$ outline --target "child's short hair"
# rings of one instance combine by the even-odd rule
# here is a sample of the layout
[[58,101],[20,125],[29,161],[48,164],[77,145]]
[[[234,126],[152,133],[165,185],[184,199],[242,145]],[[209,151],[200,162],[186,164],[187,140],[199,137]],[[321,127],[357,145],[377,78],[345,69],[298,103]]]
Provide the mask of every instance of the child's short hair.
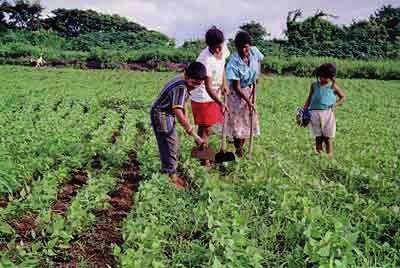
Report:
[[325,63],[318,67],[315,71],[315,75],[318,77],[326,77],[332,79],[335,77],[336,77],[337,72],[336,65],[332,63]]
[[237,49],[242,49],[246,44],[252,45],[252,41],[251,37],[249,33],[245,31],[239,31],[236,36],[234,41]]
[[206,68],[202,63],[198,62],[193,62],[188,65],[189,66],[185,69],[185,73],[188,78],[198,80],[205,80],[207,76],[207,73]]
[[206,32],[205,41],[206,39],[206,44],[211,48],[219,45],[225,41],[224,35],[222,31],[215,26],[213,26]]

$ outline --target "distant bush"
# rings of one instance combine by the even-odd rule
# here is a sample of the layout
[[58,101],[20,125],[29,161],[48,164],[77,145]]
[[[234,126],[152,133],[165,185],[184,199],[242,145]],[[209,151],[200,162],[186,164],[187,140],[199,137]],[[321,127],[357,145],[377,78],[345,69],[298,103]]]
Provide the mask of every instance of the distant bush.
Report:
[[[100,47],[93,47],[89,51],[63,50],[56,47],[47,47],[40,44],[49,44],[45,42],[40,43],[42,35],[35,36],[35,39],[31,42],[38,45],[33,45],[29,43],[8,42],[17,40],[18,35],[13,36],[0,45],[0,63],[25,64],[27,62],[26,58],[33,57],[39,57],[42,53],[46,61],[70,60],[88,61],[96,63],[96,66],[111,67],[115,68],[122,64],[128,63],[145,62],[151,62],[155,63],[160,62],[187,63],[196,59],[198,55],[197,49],[165,47],[134,49],[104,49]],[[325,62],[333,62],[337,64],[338,68],[338,77],[343,78],[358,78],[392,80],[400,80],[400,65],[398,61],[381,59],[375,60],[358,60],[340,59],[329,57],[288,57],[270,56],[268,53],[262,64],[263,72],[284,75],[291,75],[308,77],[312,76],[314,70],[321,64]],[[48,37],[58,39],[50,33],[47,33]],[[272,46],[272,52],[277,48]],[[60,46],[62,41],[57,41]]]
[[325,57],[266,57],[262,64],[264,71],[270,72],[281,75],[286,75],[288,74],[307,77],[311,76],[316,68],[323,63],[328,62],[332,62],[336,64],[338,69],[338,77],[343,78],[363,78],[372,79],[395,80],[400,80],[400,64],[394,60],[377,60],[371,61],[341,59]]

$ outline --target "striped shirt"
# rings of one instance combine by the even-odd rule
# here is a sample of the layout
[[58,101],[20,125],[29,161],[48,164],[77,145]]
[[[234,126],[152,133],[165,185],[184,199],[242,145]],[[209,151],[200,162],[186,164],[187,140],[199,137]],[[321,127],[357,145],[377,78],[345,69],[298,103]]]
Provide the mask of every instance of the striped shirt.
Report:
[[185,102],[187,97],[187,90],[185,81],[180,74],[167,83],[163,89],[162,89],[160,94],[153,104],[151,108],[151,118],[153,126],[157,132],[168,132],[172,130],[175,126],[175,117],[173,113],[173,109],[178,108],[184,109]]

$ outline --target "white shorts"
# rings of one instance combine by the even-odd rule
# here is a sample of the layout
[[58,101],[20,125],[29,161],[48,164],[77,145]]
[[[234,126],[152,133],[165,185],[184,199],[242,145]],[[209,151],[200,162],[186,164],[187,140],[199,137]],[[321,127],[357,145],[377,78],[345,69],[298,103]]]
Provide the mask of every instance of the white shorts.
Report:
[[332,109],[328,109],[330,110],[312,110],[311,113],[311,122],[310,133],[312,138],[320,137],[322,136],[330,138],[334,138],[336,133],[336,122],[335,115]]

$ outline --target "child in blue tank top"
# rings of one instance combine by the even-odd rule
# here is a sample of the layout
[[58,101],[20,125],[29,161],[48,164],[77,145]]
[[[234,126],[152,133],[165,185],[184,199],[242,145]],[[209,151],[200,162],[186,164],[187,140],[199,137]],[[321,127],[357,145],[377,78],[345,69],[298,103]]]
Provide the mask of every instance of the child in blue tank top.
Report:
[[315,138],[316,146],[315,148],[317,153],[320,154],[323,152],[323,145],[325,144],[327,154],[329,158],[333,158],[333,143],[332,139],[335,137],[336,129],[335,109],[346,100],[346,96],[342,89],[337,84],[335,79],[336,75],[336,66],[330,63],[326,63],[317,68],[316,72],[317,80],[311,84],[310,92],[304,107],[311,110],[311,136]]

